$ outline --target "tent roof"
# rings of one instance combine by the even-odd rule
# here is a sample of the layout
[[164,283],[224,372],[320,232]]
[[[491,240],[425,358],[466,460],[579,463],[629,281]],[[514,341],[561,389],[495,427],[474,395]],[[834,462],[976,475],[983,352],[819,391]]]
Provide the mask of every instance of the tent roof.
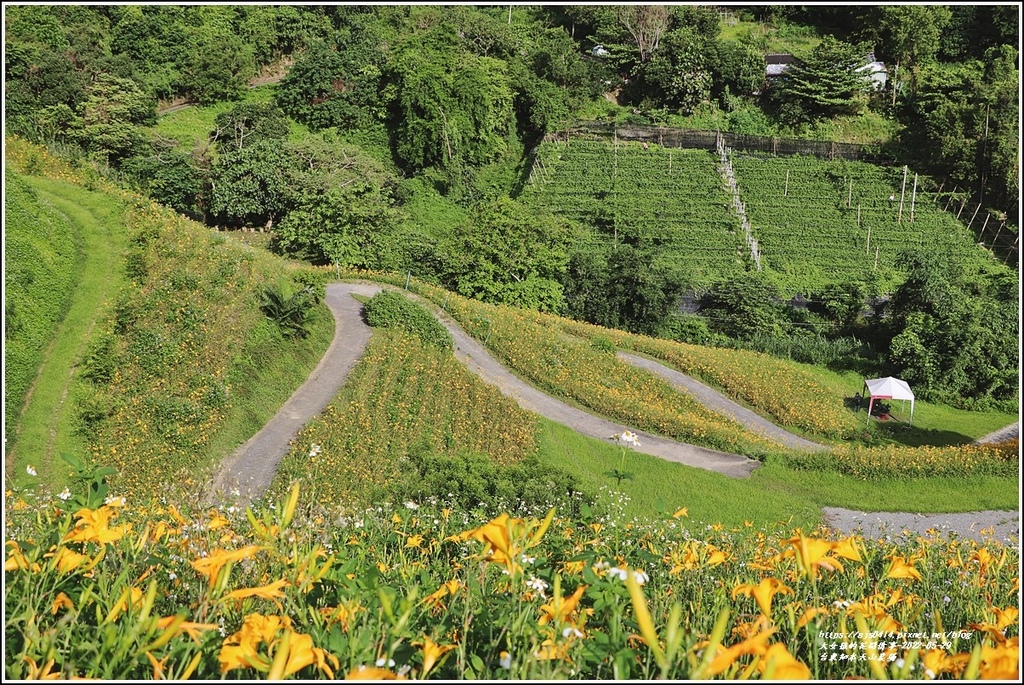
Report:
[[909,385],[901,379],[890,377],[866,380],[864,380],[872,397],[879,397],[903,400],[914,400],[914,395]]

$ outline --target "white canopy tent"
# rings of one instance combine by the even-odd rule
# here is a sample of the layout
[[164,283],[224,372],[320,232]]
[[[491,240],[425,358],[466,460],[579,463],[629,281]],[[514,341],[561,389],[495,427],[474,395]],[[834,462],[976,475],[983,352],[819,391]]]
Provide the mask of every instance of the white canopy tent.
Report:
[[909,385],[901,379],[890,377],[865,380],[870,398],[868,409],[868,422],[870,421],[871,411],[875,399],[887,399],[910,400],[911,404],[910,425],[912,425],[915,397]]

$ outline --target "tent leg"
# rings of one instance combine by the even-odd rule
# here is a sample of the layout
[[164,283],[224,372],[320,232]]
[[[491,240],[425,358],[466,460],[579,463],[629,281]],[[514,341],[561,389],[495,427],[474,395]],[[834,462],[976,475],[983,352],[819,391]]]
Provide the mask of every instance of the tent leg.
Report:
[[869,404],[867,412],[867,416],[866,425],[869,425],[870,421],[870,418],[873,405],[873,397],[871,397],[869,401]]

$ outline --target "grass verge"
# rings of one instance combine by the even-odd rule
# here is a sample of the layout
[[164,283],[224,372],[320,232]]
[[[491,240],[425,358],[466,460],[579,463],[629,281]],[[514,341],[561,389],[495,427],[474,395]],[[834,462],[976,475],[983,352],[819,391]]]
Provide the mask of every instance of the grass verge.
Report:
[[783,521],[810,529],[820,522],[821,507],[830,506],[866,511],[894,511],[924,513],[964,512],[986,509],[1017,510],[1019,499],[1019,484],[1015,479],[998,477],[921,478],[864,480],[833,473],[793,470],[771,459],[747,479],[734,479],[627,450],[624,470],[634,475],[617,486],[613,477],[606,474],[620,465],[621,447],[580,435],[561,425],[542,418],[538,449],[541,461],[563,469],[576,477],[585,490],[617,489],[628,497],[623,513],[651,521],[686,506],[690,520],[734,526],[750,521],[758,525]]

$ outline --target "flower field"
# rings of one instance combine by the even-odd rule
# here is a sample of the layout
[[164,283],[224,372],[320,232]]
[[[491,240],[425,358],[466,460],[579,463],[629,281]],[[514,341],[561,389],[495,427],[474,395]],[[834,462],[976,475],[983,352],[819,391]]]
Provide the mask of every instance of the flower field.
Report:
[[5,534],[5,674],[6,678],[197,679],[237,678],[370,679],[670,679],[1017,678],[1019,674],[1019,553],[998,543],[901,535],[885,542],[775,526],[688,525],[685,506],[661,520],[644,524],[618,515],[621,500],[608,494],[597,511],[564,518],[564,503],[553,501],[551,510],[509,511],[488,521],[437,500],[339,509],[317,491],[294,488],[282,500],[243,511],[229,503],[216,508],[116,497],[74,504],[8,492]]
[[[824,453],[809,455],[789,452],[710,412],[681,392],[643,372],[618,361],[596,340],[610,341],[614,346],[649,354],[683,371],[714,382],[727,394],[746,402],[784,427],[799,429],[821,438],[836,440],[853,436],[863,428],[854,414],[842,407],[844,388],[823,386],[798,364],[750,351],[702,347],[631,334],[542,313],[487,305],[413,280],[409,287],[448,311],[465,330],[481,341],[511,369],[547,392],[574,401],[621,422],[695,444],[750,455],[778,454],[794,468],[831,471],[863,478],[898,478],[924,476],[1016,475],[1019,461],[1014,445],[956,446],[949,447],[867,446],[850,442]],[[381,274],[358,275],[401,285],[405,280]],[[803,388],[799,403],[794,402],[791,387]]]
[[614,355],[596,348],[590,341],[552,331],[550,324],[553,317],[540,317],[534,312],[490,305],[425,286],[419,286],[424,295],[444,307],[466,331],[483,342],[509,368],[549,394],[577,403],[613,420],[681,440],[736,453],[760,457],[779,448],[774,441],[745,429],[733,420],[709,410],[688,395],[676,391],[667,383],[654,375],[619,361]]
[[417,449],[446,455],[466,451],[486,454],[500,465],[519,461],[536,449],[536,418],[499,392],[476,378],[450,353],[407,333],[377,328],[364,355],[337,399],[318,417],[309,423],[296,438],[291,452],[282,460],[274,487],[280,493],[292,478],[318,483],[318,491],[331,502],[367,503],[374,488],[379,488],[398,477],[407,453]]

